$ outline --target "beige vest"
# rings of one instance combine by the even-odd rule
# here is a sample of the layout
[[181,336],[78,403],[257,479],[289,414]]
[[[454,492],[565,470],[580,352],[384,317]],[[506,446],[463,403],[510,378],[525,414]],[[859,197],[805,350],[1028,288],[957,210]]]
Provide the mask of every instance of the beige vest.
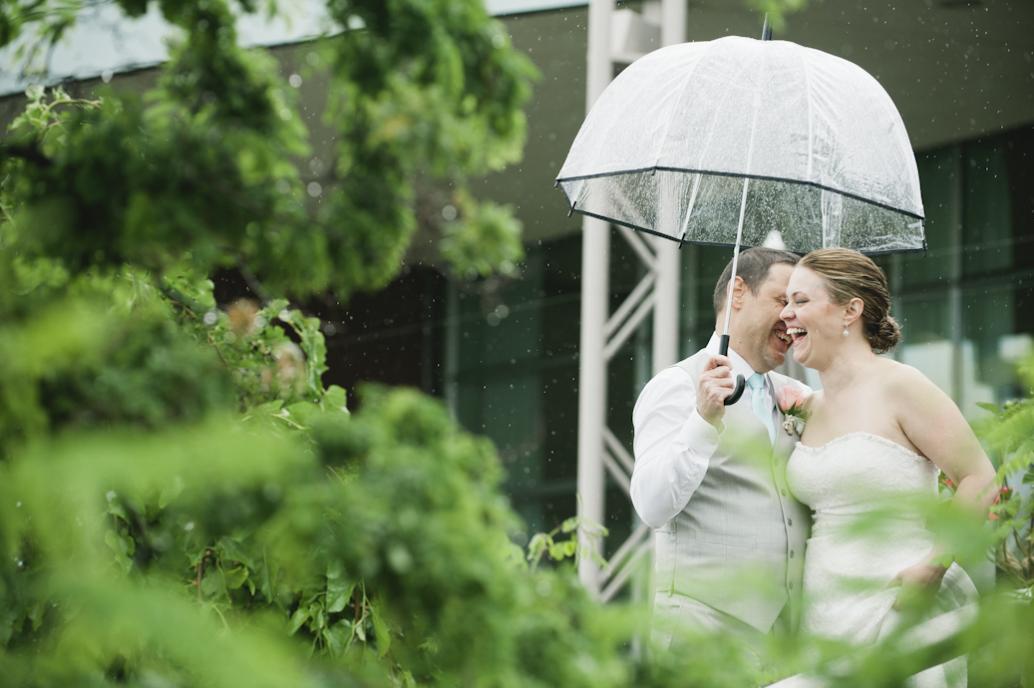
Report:
[[[799,619],[804,550],[810,524],[810,511],[790,496],[785,483],[785,465],[795,441],[777,424],[774,446],[769,440],[767,430],[753,412],[747,395],[737,403],[725,409],[720,447],[712,459],[702,482],[683,510],[655,533],[655,588],[657,597],[670,594],[687,596],[741,620],[760,631],[767,633],[789,601],[789,622],[795,629]],[[704,350],[677,364],[692,377],[694,384],[711,354]],[[776,373],[768,373],[776,389],[790,379]]]

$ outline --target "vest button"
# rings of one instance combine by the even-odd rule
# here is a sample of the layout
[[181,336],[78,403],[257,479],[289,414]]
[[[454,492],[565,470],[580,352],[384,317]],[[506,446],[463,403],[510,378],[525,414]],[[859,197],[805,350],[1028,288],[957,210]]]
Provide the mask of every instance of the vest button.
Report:
[[787,525],[790,526],[794,525],[793,524],[792,518],[789,518],[787,521]]

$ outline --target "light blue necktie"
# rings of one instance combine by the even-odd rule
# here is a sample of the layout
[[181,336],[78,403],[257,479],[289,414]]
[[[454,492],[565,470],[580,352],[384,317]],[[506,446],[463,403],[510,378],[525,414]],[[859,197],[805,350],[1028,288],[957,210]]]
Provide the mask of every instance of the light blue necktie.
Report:
[[754,373],[747,379],[747,384],[751,390],[752,402],[752,408],[755,415],[762,423],[768,431],[770,441],[774,441],[775,433],[772,400],[768,392],[764,376],[758,373]]

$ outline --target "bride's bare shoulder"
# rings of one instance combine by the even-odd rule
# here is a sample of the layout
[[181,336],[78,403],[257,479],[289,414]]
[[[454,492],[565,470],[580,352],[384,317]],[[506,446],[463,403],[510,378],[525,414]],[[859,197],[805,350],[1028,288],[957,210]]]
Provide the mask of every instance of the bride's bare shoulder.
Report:
[[876,371],[882,384],[886,386],[888,390],[900,397],[913,398],[917,395],[922,396],[938,392],[939,388],[923,373],[914,367],[889,358],[879,358],[876,364]]

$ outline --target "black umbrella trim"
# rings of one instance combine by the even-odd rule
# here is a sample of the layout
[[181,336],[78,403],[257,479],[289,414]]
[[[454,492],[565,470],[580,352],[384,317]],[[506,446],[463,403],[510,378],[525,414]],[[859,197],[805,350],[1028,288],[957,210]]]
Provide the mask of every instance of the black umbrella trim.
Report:
[[[680,249],[684,244],[732,248],[736,247],[734,242],[716,242],[688,239],[680,239],[655,230],[580,209],[572,205],[569,215],[574,212],[610,223],[669,240],[679,244]],[[903,249],[859,250],[863,255],[874,256],[891,254],[926,253],[928,248],[924,237],[922,247]],[[803,252],[786,249],[792,253],[804,256]]]
[[[899,208],[815,182],[765,175],[750,175],[726,172],[673,167],[664,167],[656,166],[651,167],[560,178],[556,179],[554,186],[566,182],[622,175],[660,172],[675,172],[741,178],[747,178],[788,183],[799,184],[835,193],[887,210],[905,215],[920,220],[925,220],[924,216]],[[644,228],[632,227],[638,229]]]

